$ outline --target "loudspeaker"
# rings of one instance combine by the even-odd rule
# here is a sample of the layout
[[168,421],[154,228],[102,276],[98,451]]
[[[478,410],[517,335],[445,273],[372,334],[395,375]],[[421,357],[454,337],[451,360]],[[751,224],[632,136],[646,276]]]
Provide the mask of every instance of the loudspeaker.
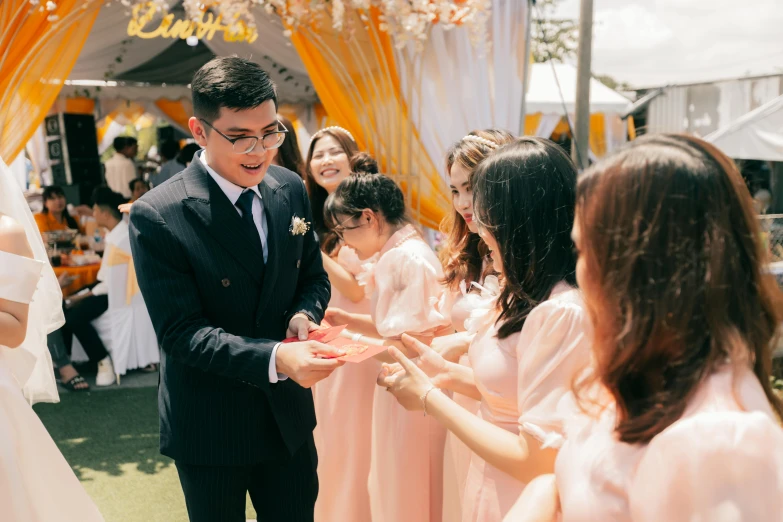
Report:
[[94,117],[92,115],[72,114],[63,114],[63,127],[68,156],[71,160],[78,159],[99,158],[96,126]]
[[[78,186],[67,192],[75,200],[69,199],[70,204],[88,204],[93,189],[103,183],[103,168],[100,162],[95,121],[92,115],[58,113],[45,118],[47,149],[51,164],[53,183],[65,187],[71,185]],[[75,201],[77,193],[79,202]]]

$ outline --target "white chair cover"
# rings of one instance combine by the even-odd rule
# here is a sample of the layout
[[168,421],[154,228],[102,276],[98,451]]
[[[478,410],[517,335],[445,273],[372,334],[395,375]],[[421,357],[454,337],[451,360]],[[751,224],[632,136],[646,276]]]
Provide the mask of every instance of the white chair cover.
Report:
[[[146,305],[140,292],[135,292],[128,303],[128,287],[129,265],[125,263],[111,265],[104,260],[98,277],[107,284],[109,305],[108,311],[92,323],[111,356],[116,375],[125,375],[128,370],[143,368],[151,364],[160,362],[160,355],[156,337]],[[121,233],[108,235],[105,256],[110,256],[113,248],[125,253],[130,260],[130,244],[126,225],[121,224]],[[74,340],[72,360],[79,361],[79,357],[87,358],[78,340]]]

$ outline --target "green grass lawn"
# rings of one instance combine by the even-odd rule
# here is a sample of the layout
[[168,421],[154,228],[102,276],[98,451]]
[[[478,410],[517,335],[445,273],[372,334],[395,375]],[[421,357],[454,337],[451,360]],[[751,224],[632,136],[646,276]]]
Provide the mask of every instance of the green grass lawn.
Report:
[[[81,482],[108,522],[187,522],[186,508],[173,460],[158,454],[158,424],[156,388],[121,389],[89,394],[76,393],[62,394],[60,404],[39,404],[34,408]],[[255,513],[248,501],[247,519],[255,519]]]

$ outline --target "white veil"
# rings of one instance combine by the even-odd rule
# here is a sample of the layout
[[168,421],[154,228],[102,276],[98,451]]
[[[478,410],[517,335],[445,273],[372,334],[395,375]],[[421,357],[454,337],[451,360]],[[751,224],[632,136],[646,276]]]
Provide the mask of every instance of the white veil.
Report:
[[59,402],[52,361],[47,345],[47,335],[61,327],[65,323],[62,308],[62,293],[56,276],[50,264],[43,241],[22,190],[4,161],[0,157],[0,212],[18,221],[24,228],[35,258],[45,263],[42,276],[36,288],[29,310],[27,335],[22,345],[14,349],[0,347],[3,352],[2,357],[20,385],[26,398],[31,404],[37,402]]

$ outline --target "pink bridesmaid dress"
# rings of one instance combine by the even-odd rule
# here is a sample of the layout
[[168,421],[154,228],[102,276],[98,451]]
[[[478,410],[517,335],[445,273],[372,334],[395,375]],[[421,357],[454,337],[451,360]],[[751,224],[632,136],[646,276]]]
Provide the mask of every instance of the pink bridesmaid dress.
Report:
[[[489,313],[494,307],[499,285],[497,277],[493,275],[480,283],[482,288],[474,287],[470,289],[464,280],[456,292],[446,292],[439,305],[444,314],[450,317],[453,329],[457,332],[467,332],[466,323],[470,322],[472,316]],[[464,493],[472,452],[454,433],[447,432],[444,456],[444,491],[443,518],[447,521],[458,521],[462,519],[462,508]],[[454,392],[451,396],[455,402],[473,414],[478,414],[480,401]],[[470,366],[469,357],[465,353],[458,362],[465,366]]]
[[[408,412],[383,388],[376,386],[374,394],[372,456],[369,484],[372,522],[440,522],[442,518],[443,458],[445,431],[437,421],[418,412]],[[381,251],[372,276],[367,282],[371,297],[371,314],[379,333],[385,338],[399,338],[402,333],[420,334],[430,336],[439,335],[449,328],[449,320],[435,307],[443,291],[440,281],[443,275],[439,260],[410,224],[394,234]]]
[[559,453],[556,464],[556,477],[560,495],[563,522],[779,522],[783,520],[783,432],[755,375],[746,367],[727,366],[707,378],[690,401],[682,417],[645,444],[627,444],[618,441],[614,433],[615,413],[613,408],[608,408],[594,420],[583,417],[568,427],[568,439]]
[[[335,371],[330,377],[319,382],[314,388],[314,402],[318,425],[313,433],[318,454],[319,495],[315,507],[315,522],[370,522],[370,500],[367,486],[370,468],[373,399],[380,362],[369,360],[359,364],[347,364]],[[357,303],[350,300],[333,287],[330,305],[352,313],[370,314],[370,300],[365,299]],[[337,262],[356,277],[364,271],[363,263],[351,247],[342,246],[337,255]]]
[[[529,315],[521,331],[501,340],[497,338],[496,312],[487,316],[484,327],[476,336],[470,346],[469,355],[476,385],[482,396],[478,417],[516,434],[523,432],[540,442],[543,447],[558,447],[562,442],[563,427],[565,420],[576,414],[571,388],[573,377],[586,368],[590,359],[589,321],[579,291],[561,282],[555,287],[549,299],[536,307]],[[474,454],[470,462],[463,506],[463,522],[500,522],[512,507],[524,488],[525,484],[486,463]]]

